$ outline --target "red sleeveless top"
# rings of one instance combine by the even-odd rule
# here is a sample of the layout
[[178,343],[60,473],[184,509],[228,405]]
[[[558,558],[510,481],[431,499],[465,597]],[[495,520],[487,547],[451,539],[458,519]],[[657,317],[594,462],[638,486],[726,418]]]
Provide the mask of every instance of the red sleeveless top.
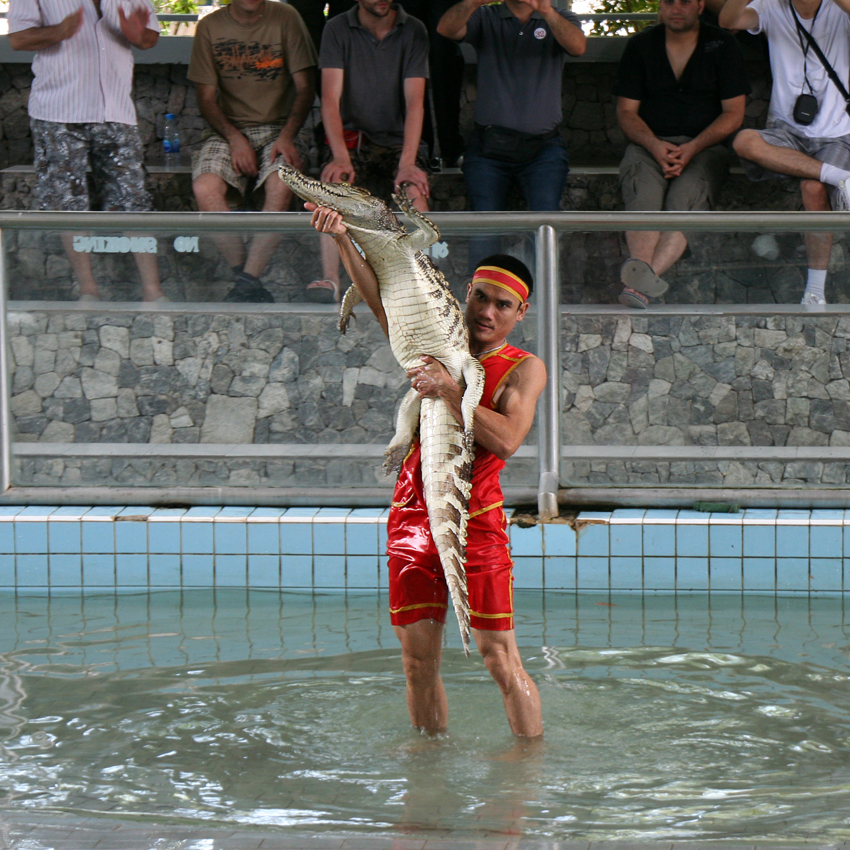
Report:
[[[408,511],[425,511],[424,488],[421,471],[421,451],[419,441],[415,440],[403,464],[394,491],[392,505],[393,510],[388,523],[389,544],[392,550],[394,542],[401,542],[396,535],[404,536],[413,532]],[[488,450],[476,444],[469,509],[470,513],[470,544],[475,524],[475,518],[503,506],[503,497],[499,476],[506,463]],[[530,353],[505,343],[500,348],[481,357],[480,361],[485,371],[485,385],[480,405],[494,410],[493,398],[508,376]],[[426,514],[425,528],[418,532],[425,531],[430,539]],[[407,521],[402,521],[401,513],[407,514]],[[503,524],[500,511],[499,525]]]

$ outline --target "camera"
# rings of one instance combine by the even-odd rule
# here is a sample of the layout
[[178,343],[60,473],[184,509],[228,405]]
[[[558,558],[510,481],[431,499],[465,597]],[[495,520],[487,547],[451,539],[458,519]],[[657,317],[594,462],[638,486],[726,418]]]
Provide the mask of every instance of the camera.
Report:
[[819,105],[815,96],[811,94],[801,93],[796,99],[793,110],[793,118],[796,123],[802,126],[808,126],[814,121],[819,109]]

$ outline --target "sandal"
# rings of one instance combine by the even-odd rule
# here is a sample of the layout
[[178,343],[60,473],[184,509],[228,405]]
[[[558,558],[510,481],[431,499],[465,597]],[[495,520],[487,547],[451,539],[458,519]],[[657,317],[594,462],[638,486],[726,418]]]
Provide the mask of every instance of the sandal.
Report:
[[319,303],[339,303],[339,285],[333,281],[328,279],[323,280],[314,280],[305,288],[305,295],[308,301]]
[[629,258],[622,264],[620,272],[620,280],[625,287],[651,297],[656,297],[665,293],[669,287],[668,283],[656,275],[651,266],[641,259]]
[[649,305],[649,300],[644,294],[626,286],[618,298],[619,303],[625,306],[640,309],[646,309]]

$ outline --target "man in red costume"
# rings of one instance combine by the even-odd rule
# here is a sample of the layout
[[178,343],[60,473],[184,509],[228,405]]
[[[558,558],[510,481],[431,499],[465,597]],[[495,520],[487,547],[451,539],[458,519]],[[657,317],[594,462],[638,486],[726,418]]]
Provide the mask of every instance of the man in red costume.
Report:
[[[473,419],[476,444],[467,545],[467,572],[473,636],[488,669],[501,690],[511,730],[519,738],[538,738],[543,732],[539,692],[524,669],[515,640],[512,597],[512,568],[499,475],[507,459],[515,453],[532,427],[536,402],[547,380],[545,365],[535,356],[508,344],[505,340],[528,310],[532,279],[526,265],[511,256],[500,254],[483,259],[467,289],[466,320],[469,331],[471,353],[479,359],[486,373],[484,394]],[[418,441],[405,460],[395,488],[388,526],[391,622],[400,641],[407,684],[407,704],[413,726],[429,734],[443,732],[447,725],[447,701],[439,671],[448,592],[430,530],[424,499]],[[387,323],[373,271],[354,246],[338,213],[307,203],[315,229],[335,237],[344,266],[386,333]],[[406,373],[413,387],[424,397],[441,397],[460,422],[462,390],[439,362],[424,356],[421,365]]]

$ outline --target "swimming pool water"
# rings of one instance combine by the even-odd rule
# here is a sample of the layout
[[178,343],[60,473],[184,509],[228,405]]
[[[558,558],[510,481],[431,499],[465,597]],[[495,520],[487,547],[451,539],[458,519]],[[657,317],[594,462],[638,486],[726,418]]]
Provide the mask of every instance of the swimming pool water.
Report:
[[156,824],[236,825],[306,834],[507,835],[562,839],[767,839],[837,841],[850,836],[850,653],[843,597],[811,599],[732,595],[607,595],[516,592],[518,640],[528,669],[540,687],[546,731],[542,746],[517,750],[507,727],[499,695],[478,658],[465,659],[450,621],[443,667],[450,708],[450,733],[431,741],[409,729],[398,650],[382,596],[374,593],[319,595],[235,590],[129,595],[0,597],[0,819],[133,818]]

